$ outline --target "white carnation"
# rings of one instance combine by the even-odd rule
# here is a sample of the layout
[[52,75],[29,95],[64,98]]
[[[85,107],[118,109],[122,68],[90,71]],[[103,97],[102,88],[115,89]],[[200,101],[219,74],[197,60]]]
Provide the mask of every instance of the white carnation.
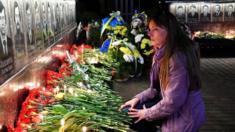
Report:
[[99,27],[100,26],[98,22],[97,21],[93,24],[97,27]]
[[120,11],[116,11],[117,15],[120,16],[121,14],[121,12]]
[[141,42],[141,41],[144,36],[143,34],[137,34],[135,37],[135,43],[137,43]]
[[89,76],[86,74],[84,79],[87,80],[89,80]]
[[136,29],[132,29],[131,32],[131,34],[136,35],[137,35],[137,30]]

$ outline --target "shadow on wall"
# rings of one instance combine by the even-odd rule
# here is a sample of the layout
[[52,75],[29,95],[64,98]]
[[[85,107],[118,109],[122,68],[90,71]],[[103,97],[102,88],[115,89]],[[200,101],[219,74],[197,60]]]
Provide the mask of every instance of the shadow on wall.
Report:
[[93,1],[95,0],[77,0],[76,3],[76,11],[77,21],[89,21],[93,19],[98,19],[101,13],[100,10],[100,2],[97,0]]
[[[77,21],[86,20],[84,21],[89,21],[93,19],[101,19],[107,16],[110,12],[118,10],[122,10],[120,9],[116,9],[116,7],[120,8],[123,7],[123,10],[127,10],[124,8],[127,6],[128,2],[126,2],[118,0],[77,0],[76,3],[76,9],[77,17]],[[158,1],[154,0],[148,0],[147,2],[144,0],[132,0],[133,2],[133,12],[134,14],[134,10],[149,12],[150,12],[152,8],[156,7],[159,3],[159,1],[164,1],[165,0],[158,0]],[[114,4],[118,4],[118,6],[117,6]]]

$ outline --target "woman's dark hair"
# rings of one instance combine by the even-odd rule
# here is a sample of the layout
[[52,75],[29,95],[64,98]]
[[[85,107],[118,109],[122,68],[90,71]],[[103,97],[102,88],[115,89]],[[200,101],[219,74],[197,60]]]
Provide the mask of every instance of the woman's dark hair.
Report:
[[35,2],[35,6],[34,4],[36,10],[38,8],[38,4],[36,0]]
[[180,52],[184,54],[186,56],[187,64],[187,70],[189,75],[190,83],[189,89],[191,90],[200,88],[201,83],[200,82],[199,72],[200,70],[200,58],[198,52],[194,43],[184,32],[181,28],[179,23],[173,14],[172,14],[168,11],[166,11],[160,7],[157,7],[159,8],[153,10],[152,14],[149,16],[148,21],[152,21],[154,22],[161,27],[165,28],[168,31],[164,54],[161,61],[162,61],[160,68],[160,80],[163,87],[163,89],[165,89],[168,81],[169,67],[169,62],[170,58],[174,56],[176,52]]
[[0,12],[5,8],[1,0],[0,3]]
[[30,10],[30,8],[29,3],[26,3],[26,11],[29,10]]
[[14,4],[14,9],[17,7],[19,7],[18,3],[15,1]]

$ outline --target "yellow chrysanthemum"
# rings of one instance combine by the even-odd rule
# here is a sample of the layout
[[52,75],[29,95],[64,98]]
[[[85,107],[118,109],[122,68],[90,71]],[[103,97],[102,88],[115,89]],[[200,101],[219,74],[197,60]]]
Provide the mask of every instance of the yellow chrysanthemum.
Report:
[[145,50],[143,54],[148,56],[154,52],[154,50],[152,49],[149,51]]
[[151,44],[150,40],[146,38],[144,38],[141,42],[141,49],[145,49],[147,44],[148,45],[150,46]]
[[119,30],[114,30],[114,34],[117,34],[115,35],[119,34]]
[[125,36],[127,32],[127,28],[123,28],[125,29],[122,29],[120,34],[123,36]]

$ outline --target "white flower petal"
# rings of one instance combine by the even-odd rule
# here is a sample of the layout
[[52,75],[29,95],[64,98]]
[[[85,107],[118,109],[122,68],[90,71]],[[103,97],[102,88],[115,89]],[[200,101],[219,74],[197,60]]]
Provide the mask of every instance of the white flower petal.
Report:
[[135,37],[135,43],[137,43],[141,42],[141,41],[144,36],[143,34],[137,34]]
[[130,62],[133,62],[134,61],[134,57],[130,55],[129,54],[130,60]]
[[130,61],[128,55],[124,54],[126,55],[123,55],[124,60],[127,62],[129,62]]
[[137,30],[136,29],[132,29],[131,32],[131,34],[136,35],[137,35]]
[[131,50],[135,50],[135,46],[133,44],[129,43],[128,42],[128,46]]
[[138,61],[140,64],[144,64],[144,60],[142,56],[141,55],[138,59]]
[[121,44],[121,40],[117,41],[116,41],[112,43],[113,46],[117,46]]

